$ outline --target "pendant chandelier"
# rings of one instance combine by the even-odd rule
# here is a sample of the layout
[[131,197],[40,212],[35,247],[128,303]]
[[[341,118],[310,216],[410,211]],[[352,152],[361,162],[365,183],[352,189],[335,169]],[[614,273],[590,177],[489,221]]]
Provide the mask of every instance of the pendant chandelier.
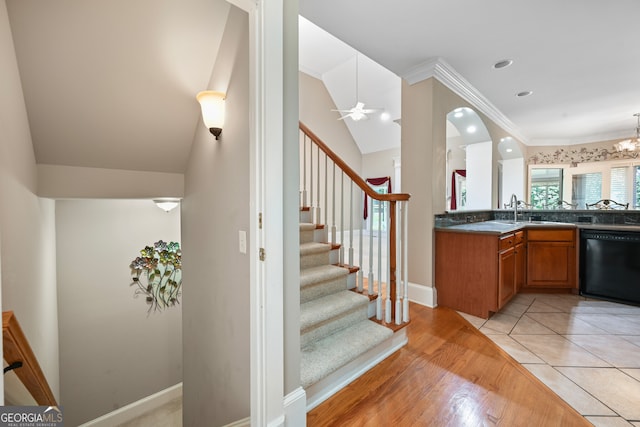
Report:
[[636,133],[636,137],[634,139],[630,139],[624,140],[614,144],[615,149],[619,152],[628,151],[634,151],[640,149],[640,113],[635,113],[634,115],[637,119]]

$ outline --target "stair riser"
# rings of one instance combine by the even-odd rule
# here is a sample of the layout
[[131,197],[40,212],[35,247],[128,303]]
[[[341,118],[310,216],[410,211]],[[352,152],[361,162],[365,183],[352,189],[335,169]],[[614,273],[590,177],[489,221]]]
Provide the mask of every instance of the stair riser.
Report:
[[312,217],[311,210],[300,210],[300,222],[305,223],[311,223],[312,221]]
[[366,304],[348,312],[343,313],[317,325],[314,325],[301,332],[301,347],[305,347],[310,343],[316,340],[324,338],[326,336],[353,324],[368,318],[367,304]]
[[347,289],[346,286],[346,277],[344,276],[332,280],[306,285],[300,289],[300,297],[301,303],[303,303],[325,296]]
[[331,259],[329,251],[322,251],[324,252],[319,252],[308,254],[301,256],[300,261],[300,268],[303,269],[309,268],[316,267],[323,265],[331,264]]
[[300,231],[300,243],[306,243],[315,241],[314,237],[315,235],[315,230],[306,230],[304,231]]

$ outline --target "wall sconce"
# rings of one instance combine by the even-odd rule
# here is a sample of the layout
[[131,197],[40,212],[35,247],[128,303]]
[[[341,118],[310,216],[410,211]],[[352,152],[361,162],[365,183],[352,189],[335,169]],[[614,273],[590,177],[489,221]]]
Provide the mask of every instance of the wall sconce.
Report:
[[152,201],[158,206],[158,207],[166,212],[170,212],[172,210],[180,204],[180,200],[178,199],[156,199]]
[[215,137],[217,141],[222,131],[222,127],[224,122],[225,114],[224,100],[226,95],[224,93],[215,91],[203,91],[198,93],[196,97],[201,106],[203,121],[205,125]]

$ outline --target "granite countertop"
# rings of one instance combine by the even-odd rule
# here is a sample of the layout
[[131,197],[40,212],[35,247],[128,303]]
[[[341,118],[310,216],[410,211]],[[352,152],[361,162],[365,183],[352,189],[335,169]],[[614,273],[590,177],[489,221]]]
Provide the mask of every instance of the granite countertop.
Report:
[[435,227],[439,231],[462,232],[466,232],[492,234],[498,235],[512,232],[523,229],[534,228],[570,228],[589,229],[623,231],[640,231],[640,225],[622,225],[604,224],[582,223],[574,223],[547,221],[517,221],[517,222],[506,220],[490,220],[486,221],[460,224],[444,227]]

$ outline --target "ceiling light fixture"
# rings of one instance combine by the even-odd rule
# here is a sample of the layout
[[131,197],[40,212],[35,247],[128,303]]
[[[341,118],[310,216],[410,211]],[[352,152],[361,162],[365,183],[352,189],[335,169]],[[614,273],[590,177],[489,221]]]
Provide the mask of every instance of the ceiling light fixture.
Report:
[[516,94],[517,97],[525,97],[529,96],[533,94],[533,91],[529,91],[531,90],[527,91],[523,91]]
[[381,113],[380,118],[383,121],[389,121],[391,116],[390,115],[387,111]]
[[494,69],[500,69],[508,67],[513,64],[513,60],[509,59],[503,59],[505,60],[501,60],[495,63],[493,66]]
[[152,201],[158,206],[158,207],[166,212],[170,212],[172,210],[180,204],[180,200],[178,199],[166,198],[162,199],[156,199]]
[[637,118],[636,133],[635,139],[630,139],[624,140],[614,144],[614,148],[619,152],[626,151],[634,151],[640,148],[640,113],[636,113],[633,115]]
[[466,128],[467,133],[475,133],[477,129],[476,126],[472,125],[471,125]]
[[203,121],[205,125],[214,136],[217,141],[221,133],[225,117],[225,108],[224,103],[226,95],[222,92],[210,91],[203,91],[198,93],[196,97],[201,106]]

